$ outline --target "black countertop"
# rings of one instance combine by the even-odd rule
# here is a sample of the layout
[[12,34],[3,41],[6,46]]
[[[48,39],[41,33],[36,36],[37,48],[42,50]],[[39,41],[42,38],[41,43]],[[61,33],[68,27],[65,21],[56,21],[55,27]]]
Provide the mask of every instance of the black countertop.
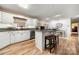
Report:
[[0,32],[11,31],[17,31],[28,30],[40,31],[53,31],[53,29],[41,29],[43,30],[32,28],[26,28],[20,29],[8,28],[0,28]]
[[0,32],[11,31],[19,31],[23,30],[21,31],[26,30],[36,30],[33,28],[31,28],[19,29],[7,28],[0,28]]

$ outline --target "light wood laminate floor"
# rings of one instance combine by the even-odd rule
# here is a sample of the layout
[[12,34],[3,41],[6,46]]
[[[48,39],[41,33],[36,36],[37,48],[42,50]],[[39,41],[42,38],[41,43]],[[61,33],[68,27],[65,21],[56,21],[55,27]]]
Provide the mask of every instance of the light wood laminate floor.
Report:
[[1,50],[0,51],[0,55],[75,55],[79,54],[79,53],[78,49],[79,51],[78,43],[78,39],[77,41],[78,37],[75,37],[73,36],[67,39],[63,38],[60,38],[60,43],[57,48],[57,51],[55,52],[50,53],[48,49],[43,51],[41,51],[35,46],[35,42],[34,39],[22,42],[11,45]]

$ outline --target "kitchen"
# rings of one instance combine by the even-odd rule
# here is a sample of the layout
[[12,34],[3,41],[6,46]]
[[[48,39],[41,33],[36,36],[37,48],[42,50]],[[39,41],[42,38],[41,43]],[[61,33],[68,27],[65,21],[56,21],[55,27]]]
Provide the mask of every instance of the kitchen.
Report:
[[[32,7],[35,7],[36,8],[36,10],[38,10],[38,11],[34,11],[35,9],[33,9],[31,10],[31,7],[29,7],[30,8],[30,11],[29,11],[29,9],[27,9],[27,7],[24,7],[25,9],[22,8],[23,5],[21,6],[21,5],[17,5],[15,4],[13,5],[12,3],[10,6],[9,4],[3,4],[3,5],[0,5],[1,8],[0,8],[0,48],[1,50],[6,49],[6,47],[12,46],[11,45],[16,45],[17,44],[18,46],[21,46],[19,48],[21,48],[22,46],[18,45],[25,42],[24,42],[33,41],[34,44],[35,44],[35,47],[37,47],[35,49],[37,48],[39,50],[39,52],[41,52],[41,53],[44,51],[46,43],[50,43],[50,42],[46,41],[46,43],[45,43],[45,37],[48,36],[49,34],[52,34],[53,35],[53,34],[57,34],[57,36],[54,37],[57,37],[58,36],[58,37],[60,40],[59,40],[59,46],[61,43],[60,43],[62,40],[60,39],[69,40],[69,38],[71,37],[71,18],[68,17],[62,17],[59,13],[56,13],[56,15],[53,18],[51,17],[52,15],[51,15],[52,10],[50,10],[50,12],[47,12],[49,9],[52,9],[52,6],[54,7],[54,5],[43,5],[41,4],[41,5],[37,5],[36,7],[35,5],[32,5]],[[47,54],[48,53],[48,54],[51,54],[51,52],[49,52],[50,49],[48,51],[46,49],[47,53],[45,52]],[[38,8],[40,7],[40,8],[43,8],[43,9],[40,9],[39,11]],[[59,6],[58,5],[55,6],[62,7],[62,5]],[[70,5],[70,7],[75,5]],[[35,14],[35,12],[40,14]],[[45,12],[47,12],[47,16]],[[32,44],[32,42],[30,42],[30,44]],[[65,5],[63,6],[64,9],[64,6],[67,6]],[[76,54],[76,53],[73,53],[73,54]],[[31,46],[30,48],[33,47]],[[49,9],[47,7],[49,7]],[[69,11],[70,9],[68,9]],[[45,13],[44,15],[43,13]],[[38,16],[37,18],[36,16]],[[41,19],[40,17],[42,17]],[[29,43],[27,43],[28,45]],[[62,8],[59,11],[62,9]],[[27,9],[27,12],[26,9]],[[25,13],[26,10],[26,13]],[[28,48],[28,47],[25,47]],[[74,52],[74,51],[71,51]],[[43,7],[45,7],[43,8]],[[44,8],[46,8],[44,9]],[[47,9],[45,10],[45,9]],[[40,10],[42,10],[40,11]],[[29,13],[29,12],[31,12]],[[34,15],[32,16],[32,15]],[[51,19],[53,19],[51,20]],[[56,33],[56,32],[58,32]],[[49,39],[49,38],[47,40]],[[11,48],[11,49],[13,49]],[[36,51],[34,50],[34,51]],[[62,51],[62,52],[64,52]],[[22,53],[24,53],[22,52]],[[62,53],[62,54],[64,54]],[[27,6],[27,5],[26,5]],[[17,7],[16,6],[17,6]],[[16,7],[16,8],[15,8]],[[67,8],[67,7],[66,7]],[[73,7],[72,7],[73,8]],[[33,10],[33,11],[32,10]],[[23,11],[24,11],[24,12]],[[34,11],[34,12],[33,11]],[[64,11],[63,11],[64,12]],[[40,12],[41,12],[41,13]],[[43,13],[42,13],[43,12]],[[28,14],[28,15],[27,14]],[[42,15],[41,14],[42,14]],[[26,15],[27,15],[27,16]],[[29,16],[30,15],[30,16]],[[50,38],[51,39],[51,38]],[[25,43],[26,44],[26,43]],[[58,44],[58,43],[57,43]],[[18,48],[17,48],[18,49]],[[27,50],[27,49],[26,49]],[[32,51],[33,52],[33,51]],[[66,52],[65,52],[66,53]],[[1,54],[2,54],[2,53]]]

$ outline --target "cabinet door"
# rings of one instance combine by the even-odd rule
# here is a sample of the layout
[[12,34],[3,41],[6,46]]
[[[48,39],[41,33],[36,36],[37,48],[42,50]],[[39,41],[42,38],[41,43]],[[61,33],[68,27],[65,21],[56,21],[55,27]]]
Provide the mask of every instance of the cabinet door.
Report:
[[22,39],[21,31],[14,31],[15,37],[15,42],[19,42],[23,40]]
[[30,39],[30,30],[25,30],[27,31],[22,31],[21,36],[22,40],[26,40]]
[[0,48],[2,48],[10,44],[10,36],[8,32],[0,32]]
[[30,31],[26,30],[27,31],[14,31],[15,37],[14,35],[15,38],[14,39],[15,43],[18,42],[30,39]]
[[22,41],[22,37],[20,33],[20,31],[12,31],[10,34],[11,44]]
[[10,34],[10,44],[16,43],[15,42],[15,35],[14,31],[11,31]]
[[6,23],[11,24],[14,22],[13,15],[9,13],[3,12],[2,13],[2,23],[5,23],[8,24]]
[[1,15],[2,15],[0,10],[0,24],[1,22]]
[[20,31],[20,37],[21,37],[20,41],[23,41],[25,38],[25,33],[24,35],[25,31]]
[[24,40],[26,40],[30,39],[30,30],[28,30],[24,32]]
[[21,37],[21,41],[27,40],[30,39],[30,30],[25,30],[20,33]]

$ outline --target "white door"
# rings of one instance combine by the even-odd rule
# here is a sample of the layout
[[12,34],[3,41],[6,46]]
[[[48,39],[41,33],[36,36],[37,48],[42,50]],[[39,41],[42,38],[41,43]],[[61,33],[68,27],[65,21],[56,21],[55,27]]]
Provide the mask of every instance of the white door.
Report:
[[2,48],[10,44],[10,34],[7,32],[0,32],[0,48]]

